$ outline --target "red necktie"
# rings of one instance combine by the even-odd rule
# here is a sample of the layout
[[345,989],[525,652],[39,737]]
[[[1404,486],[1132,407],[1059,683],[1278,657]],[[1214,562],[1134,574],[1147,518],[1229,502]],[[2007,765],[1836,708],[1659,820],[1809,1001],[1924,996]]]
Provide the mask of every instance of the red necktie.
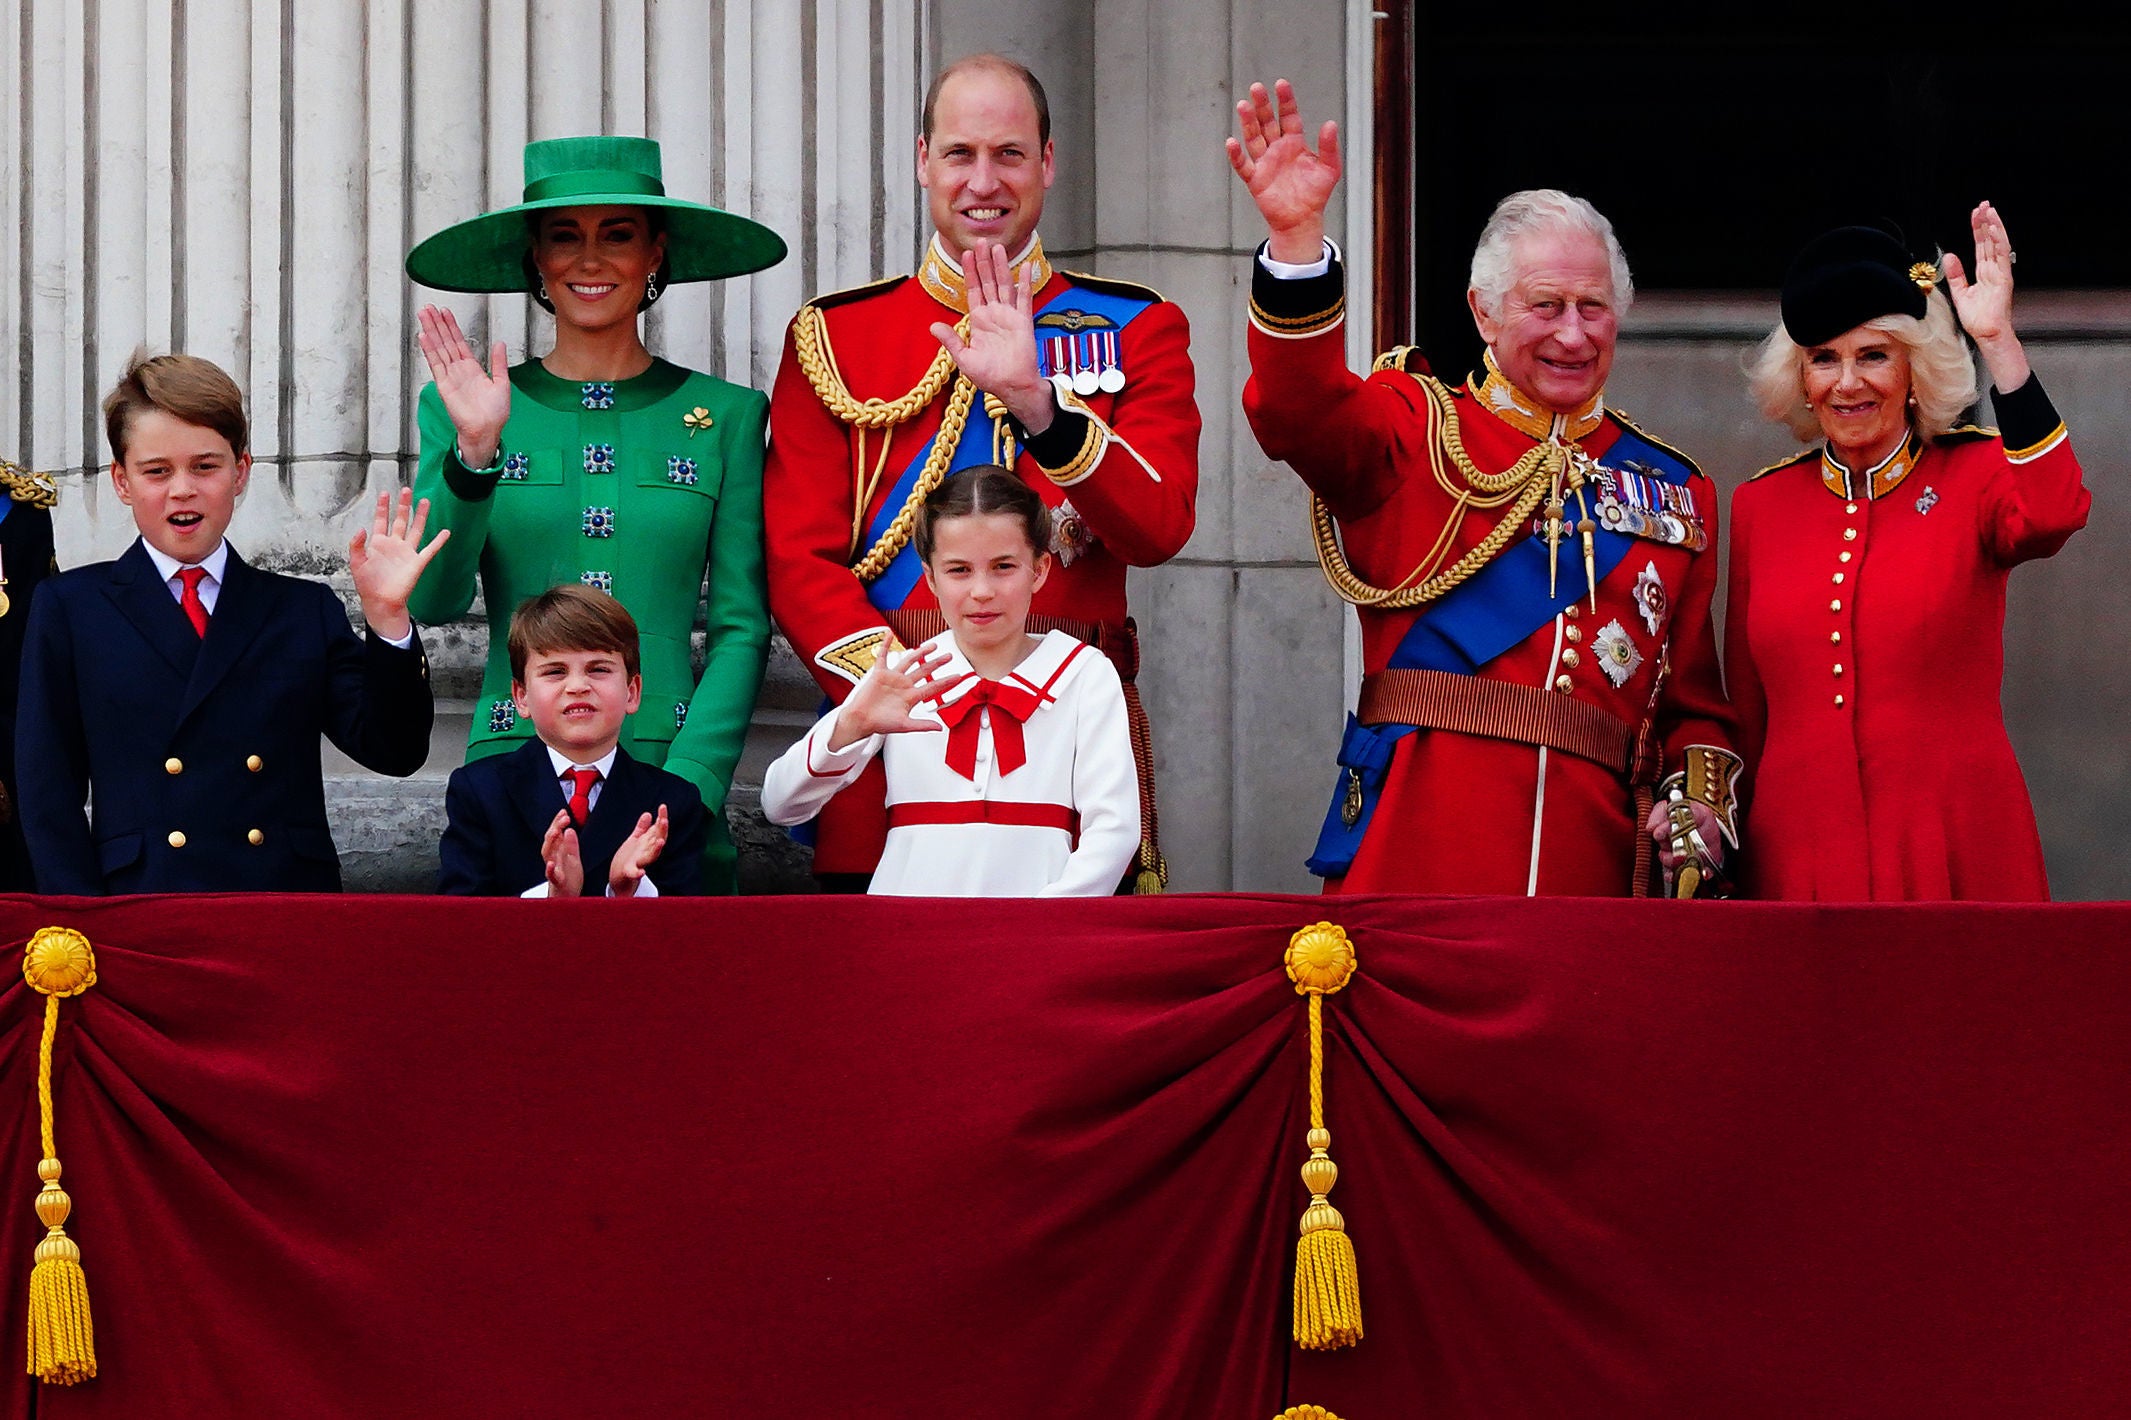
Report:
[[574,824],[581,827],[586,823],[590,810],[590,791],[600,780],[600,771],[595,768],[579,768],[567,771],[574,785],[569,802],[569,811]]
[[974,782],[981,718],[976,712],[981,705],[992,707],[991,726],[1001,776],[1009,775],[1027,762],[1023,722],[1042,704],[1042,696],[1021,686],[979,678],[976,687],[953,702],[940,705],[939,712],[949,729],[946,763],[950,769]]
[[199,636],[204,637],[208,628],[209,614],[199,593],[200,583],[209,575],[204,567],[184,567],[176,573],[183,583],[180,605]]

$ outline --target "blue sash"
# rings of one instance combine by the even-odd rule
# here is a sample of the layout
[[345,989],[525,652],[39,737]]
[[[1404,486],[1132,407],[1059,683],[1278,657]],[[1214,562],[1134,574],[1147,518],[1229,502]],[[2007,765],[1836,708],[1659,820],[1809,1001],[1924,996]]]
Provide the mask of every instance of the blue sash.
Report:
[[[1032,314],[1039,323],[1053,312],[1064,316],[1075,312],[1102,321],[1101,329],[1121,329],[1152,305],[1150,301],[1070,284]],[[923,574],[913,538],[866,588],[867,599],[878,610],[885,612],[902,607]],[[937,431],[914,455],[887,494],[866,532],[865,545],[877,543],[904,507],[938,441]],[[993,462],[993,426],[983,414],[981,391],[948,464],[948,472]],[[1062,328],[1038,326],[1039,371],[1047,378],[1057,372],[1046,367],[1048,361],[1046,336]],[[1074,329],[1095,328],[1093,321],[1076,322]]]
[[[1559,549],[1560,569],[1555,593],[1548,593],[1549,550],[1543,538],[1532,536],[1520,540],[1419,615],[1387,662],[1389,668],[1427,669],[1473,675],[1549,623],[1569,605],[1584,600],[1594,585],[1584,579],[1580,534],[1565,533]],[[1321,877],[1341,876],[1349,869],[1374,813],[1397,742],[1416,731],[1414,726],[1395,724],[1363,725],[1349,714],[1339,753],[1339,777],[1308,870]],[[1684,486],[1693,472],[1679,457],[1625,428],[1601,460],[1613,468],[1635,462],[1666,482]],[[1601,527],[1594,532],[1595,581],[1604,582],[1640,539]],[[1359,809],[1352,824],[1345,821],[1350,797],[1358,794]],[[1585,499],[1595,496],[1587,484]]]

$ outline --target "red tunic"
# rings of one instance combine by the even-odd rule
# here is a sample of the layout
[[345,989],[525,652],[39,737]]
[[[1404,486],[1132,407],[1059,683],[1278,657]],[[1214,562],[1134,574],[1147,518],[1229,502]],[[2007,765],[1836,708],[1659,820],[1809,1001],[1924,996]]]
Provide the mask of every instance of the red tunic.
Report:
[[[1425,728],[1399,741],[1352,868],[1326,890],[1623,896],[1632,892],[1638,834],[1632,791],[1623,777],[1595,761],[1506,739]],[[1426,393],[1412,375],[1389,369],[1361,380],[1346,367],[1337,305],[1326,302],[1323,319],[1271,308],[1318,279],[1278,282],[1260,268],[1248,341],[1252,371],[1242,402],[1266,454],[1289,463],[1331,507],[1355,572],[1376,586],[1396,586],[1426,559],[1454,505],[1430,471]],[[1733,739],[1710,616],[1715,581],[1717,500],[1711,481],[1697,470],[1688,484],[1708,537],[1706,553],[1642,538],[1597,588],[1597,609],[1581,601],[1481,668],[1482,677],[1561,693],[1602,708],[1633,728],[1647,720],[1666,769],[1678,767],[1693,744],[1729,753]],[[1593,408],[1580,419],[1511,413],[1523,430],[1492,412],[1477,380],[1454,392],[1465,450],[1483,472],[1504,471],[1541,438],[1557,434],[1601,461],[1623,430],[1619,415]],[[1359,609],[1365,671],[1382,670],[1407,631],[1428,609]],[[1625,632],[1640,659],[1619,686],[1603,673],[1597,643]],[[1444,566],[1483,540],[1502,512],[1466,512]],[[1661,580],[1669,609],[1652,631],[1635,593],[1648,568]],[[1572,533],[1559,555],[1565,585],[1582,586],[1583,569]],[[1669,646],[1671,670],[1653,708],[1652,696],[1661,647]],[[1487,397],[1519,398],[1499,374],[1485,383]]]
[[[1126,618],[1126,568],[1159,565],[1181,550],[1194,528],[1199,428],[1185,314],[1150,290],[1052,272],[1034,294],[1038,310],[1072,286],[1127,293],[1155,303],[1125,325],[1118,339],[1123,389],[1085,397],[1030,446],[1017,446],[1016,469],[1060,516],[1053,571],[1033,602],[1032,615],[1092,623],[1121,636]],[[772,396],[764,494],[771,613],[831,699],[840,702],[863,669],[835,652],[884,624],[853,569],[853,503],[889,439],[885,469],[862,512],[868,524],[880,513],[898,476],[939,428],[948,392],[891,431],[860,432],[830,411],[801,367],[790,332]],[[940,347],[929,326],[957,320],[959,276],[930,250],[922,273],[818,300],[838,374],[855,399],[896,400],[920,384]],[[818,873],[871,872],[886,830],[877,770],[870,789],[861,784],[837,797],[820,820],[814,859]],[[937,601],[920,578],[900,604],[910,609],[936,609]],[[1039,340],[1065,329],[1040,326]],[[986,420],[980,401],[970,418]],[[1026,260],[1042,261],[1040,244]]]
[[1748,758],[1751,845],[1743,885],[1756,898],[1836,900],[2047,900],[2048,883],[2031,803],[2001,716],[2006,578],[2015,563],[2052,554],[2085,522],[2090,500],[2064,430],[2033,379],[2013,399],[1996,397],[2007,440],[1969,429],[1928,445],[1913,442],[1877,470],[1851,475],[1829,456],[1810,452],[1750,480],[1733,495],[1726,669]]

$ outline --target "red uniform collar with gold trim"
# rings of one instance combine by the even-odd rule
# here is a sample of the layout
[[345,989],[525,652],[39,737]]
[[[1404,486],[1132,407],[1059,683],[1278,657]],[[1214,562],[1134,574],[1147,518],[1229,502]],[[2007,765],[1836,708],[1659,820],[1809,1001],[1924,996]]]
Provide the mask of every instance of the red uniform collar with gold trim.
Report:
[[[966,314],[968,309],[966,280],[959,263],[944,249],[936,233],[928,243],[925,257],[918,271],[918,281],[935,299],[957,312]],[[1029,270],[1031,292],[1041,291],[1051,278],[1053,270],[1043,251],[1040,236],[1032,235],[1026,249],[1012,261],[1012,271],[1017,275],[1025,268]]]
[[1496,366],[1490,350],[1482,353],[1485,373],[1483,378],[1468,377],[1467,387],[1472,397],[1493,415],[1536,441],[1556,437],[1569,442],[1578,442],[1597,430],[1603,422],[1603,392],[1573,412],[1563,414],[1548,410],[1513,385]]
[[1862,496],[1868,499],[1877,499],[1893,492],[1912,470],[1924,451],[1923,442],[1912,427],[1907,439],[1885,458],[1868,470],[1855,474],[1835,456],[1831,445],[1823,445],[1821,456],[1821,476],[1825,487],[1832,493],[1847,500]]

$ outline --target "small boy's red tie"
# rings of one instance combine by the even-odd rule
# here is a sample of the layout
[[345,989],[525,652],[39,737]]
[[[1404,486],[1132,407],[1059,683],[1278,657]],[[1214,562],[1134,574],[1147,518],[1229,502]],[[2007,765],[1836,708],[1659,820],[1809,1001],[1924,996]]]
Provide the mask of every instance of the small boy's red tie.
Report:
[[574,786],[569,803],[569,811],[573,822],[581,828],[588,819],[590,808],[590,791],[600,780],[600,771],[595,768],[580,768],[569,771]]
[[209,621],[209,614],[200,596],[199,587],[208,574],[204,567],[186,567],[180,569],[177,575],[183,583],[180,605],[199,636],[205,637]]

